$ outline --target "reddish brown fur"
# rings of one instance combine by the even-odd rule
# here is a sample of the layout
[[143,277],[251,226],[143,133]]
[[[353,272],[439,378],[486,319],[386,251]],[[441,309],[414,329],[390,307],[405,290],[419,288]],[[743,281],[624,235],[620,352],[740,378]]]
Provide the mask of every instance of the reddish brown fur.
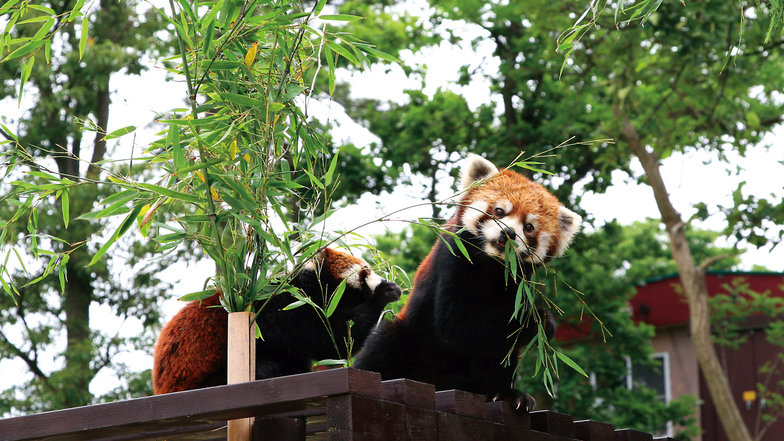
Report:
[[[221,382],[209,381],[217,377],[216,373],[226,367],[228,316],[224,308],[220,307],[220,300],[217,294],[201,301],[190,302],[167,323],[162,330],[154,352],[154,368],[152,374],[153,386],[155,395],[218,385]],[[205,352],[204,348],[215,348]]]

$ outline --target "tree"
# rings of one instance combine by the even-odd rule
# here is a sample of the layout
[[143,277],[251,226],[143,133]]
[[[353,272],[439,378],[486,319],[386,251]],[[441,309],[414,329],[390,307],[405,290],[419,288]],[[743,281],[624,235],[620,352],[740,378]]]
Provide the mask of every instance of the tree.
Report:
[[[3,351],[26,360],[36,378],[24,391],[67,392],[55,397],[31,394],[26,401],[16,400],[9,391],[6,410],[26,412],[91,403],[89,380],[111,359],[120,339],[107,339],[107,345],[90,329],[89,308],[95,300],[115,307],[120,315],[141,315],[149,327],[158,320],[155,304],[163,295],[121,289],[111,284],[109,259],[132,230],[145,239],[159,263],[137,272],[135,281],[155,287],[154,273],[185,250],[196,249],[214,261],[218,273],[207,279],[205,289],[182,298],[199,299],[221,293],[222,306],[230,312],[261,312],[271,297],[288,291],[301,300],[291,307],[309,305],[328,318],[341,295],[336,294],[323,309],[299,293],[286,282],[315,255],[340,238],[315,229],[318,222],[330,215],[340,155],[330,148],[299,103],[310,98],[323,53],[330,91],[334,88],[334,66],[341,57],[360,67],[369,63],[367,56],[395,59],[369,44],[321,24],[317,31],[314,20],[345,21],[352,17],[322,14],[326,1],[305,7],[296,0],[273,3],[204,1],[195,9],[188,1],[170,2],[170,12],[154,8],[148,21],[133,15],[134,4],[105,5],[96,12],[96,23],[107,28],[89,33],[86,2],[64,3],[56,9],[11,0],[1,8],[11,16],[0,40],[9,53],[3,60],[3,69],[16,62],[21,64],[20,92],[32,84],[41,96],[64,94],[64,108],[43,101],[31,113],[44,119],[31,121],[56,131],[30,138],[34,125],[20,127],[19,136],[5,127],[1,164],[8,183],[2,201],[6,215],[0,223],[0,243],[7,251],[0,273],[9,320],[22,325],[27,341],[16,346],[6,337]],[[140,148],[140,156],[108,161],[105,141],[135,132],[131,126],[105,134],[106,111],[109,67],[137,46],[117,44],[120,36],[138,43],[154,37],[160,23],[168,23],[177,45],[176,64],[168,69],[188,88],[188,110],[175,109],[160,117],[166,128],[151,145]],[[51,324],[30,325],[36,313],[48,313],[63,321],[68,337],[64,369],[49,377],[38,365],[41,347],[54,341]],[[67,43],[55,53],[73,65],[53,58],[53,68],[69,67],[42,80],[30,75],[39,57],[48,62],[61,34]],[[29,246],[29,256],[41,265],[40,274],[19,276],[8,263],[14,255],[24,265],[17,243]],[[93,46],[104,42],[119,52],[110,57],[96,57],[88,72],[76,67]],[[97,131],[91,159],[83,176],[79,172],[83,129]],[[357,149],[347,149],[344,164],[356,163]],[[131,375],[132,387],[146,387],[144,376]],[[81,17],[81,32],[78,40],[69,25]],[[134,259],[148,249],[132,244]],[[62,290],[62,300],[53,298],[52,286]],[[78,224],[95,228],[87,232],[73,228]],[[42,27],[29,31],[28,24],[44,22]],[[48,169],[47,159],[53,159],[58,169]],[[125,36],[127,29],[144,32]],[[107,398],[123,396],[121,389]],[[133,62],[123,66],[133,72]],[[66,86],[79,85],[73,92]]]
[[[111,196],[111,189],[81,186],[68,193],[59,193],[26,202],[36,207],[27,221],[11,225],[6,224],[20,208],[9,199],[11,175],[5,175],[0,206],[0,218],[9,229],[2,231],[2,242],[22,254],[26,247],[51,246],[50,251],[63,256],[60,277],[48,267],[22,269],[6,257],[0,273],[15,280],[14,286],[24,286],[26,281],[44,277],[41,283],[22,287],[14,298],[4,294],[0,301],[0,359],[22,359],[33,379],[3,392],[0,412],[30,412],[89,404],[95,400],[88,386],[97,373],[107,367],[124,370],[114,359],[116,354],[152,337],[148,334],[134,338],[105,335],[91,327],[91,306],[108,304],[120,320],[138,316],[148,330],[159,320],[158,306],[168,287],[155,276],[165,262],[141,264],[151,247],[138,244],[125,254],[85,269],[95,251],[84,245],[84,240],[101,234],[102,223],[79,221],[63,224],[62,219],[75,217],[92,210],[94,201]],[[76,3],[56,0],[36,4],[8,2],[0,10],[9,25],[1,38],[4,58],[0,70],[3,79],[0,98],[13,97],[19,102],[33,101],[19,121],[4,119],[3,123],[15,128],[18,137],[3,125],[4,145],[0,149],[3,156],[15,151],[29,174],[19,185],[44,185],[47,171],[74,182],[92,182],[100,177],[98,165],[107,155],[106,131],[111,97],[110,78],[116,73],[140,74],[143,70],[142,56],[155,56],[164,47],[155,33],[163,28],[161,17],[149,11],[138,13],[138,1],[103,1],[86,11],[69,14]],[[137,271],[137,277],[129,283],[111,274],[110,268],[124,259]],[[34,35],[41,38],[32,52],[20,53]],[[95,137],[81,128],[87,120],[94,129]],[[146,390],[126,387],[123,393],[138,394]],[[90,36],[77,34],[89,24]],[[15,62],[19,56],[24,56],[21,70]],[[63,348],[57,341],[64,333],[66,342]],[[53,351],[58,363],[47,363]]]
[[[500,103],[497,129],[488,144],[499,146],[487,154],[499,159],[512,157],[524,149],[529,156],[544,152],[574,135],[577,141],[609,138],[616,141],[563,149],[544,161],[543,167],[556,173],[559,194],[580,202],[574,186],[579,181],[587,191],[602,191],[610,184],[610,171],[621,170],[652,187],[690,305],[693,342],[722,422],[731,440],[750,440],[710,344],[704,272],[719,256],[696,262],[684,232],[687,223],[672,204],[659,171],[660,161],[675,151],[703,150],[723,160],[728,149],[743,154],[748,146],[760,143],[766,133],[783,120],[784,108],[774,95],[782,86],[780,50],[783,42],[779,34],[767,33],[768,7],[743,4],[741,21],[735,5],[716,2],[701,5],[666,2],[631,20],[639,3],[618,3],[617,11],[602,3],[586,14],[594,19],[576,34],[565,32],[585,10],[584,2],[467,2],[455,0],[432,2],[429,19],[437,36],[440,24],[454,19],[473,25],[483,33],[472,44],[488,38],[495,42],[494,58],[499,64],[498,70],[475,75],[491,82]],[[725,233],[754,244],[781,240],[784,208],[780,200],[744,196],[740,187],[731,207],[708,206],[695,199],[699,219],[710,212],[723,212],[729,221]],[[644,174],[636,177],[629,166],[634,157],[642,163]],[[563,51],[575,47],[567,63],[554,46],[559,37]],[[386,3],[369,2],[367,10],[385,12]],[[383,119],[383,107],[377,107],[376,119]],[[469,64],[463,71],[475,73]],[[443,40],[460,38],[447,34]]]

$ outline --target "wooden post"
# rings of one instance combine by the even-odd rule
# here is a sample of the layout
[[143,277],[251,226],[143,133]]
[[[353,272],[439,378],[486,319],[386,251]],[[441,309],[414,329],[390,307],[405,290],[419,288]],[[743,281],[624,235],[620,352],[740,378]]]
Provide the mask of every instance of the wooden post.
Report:
[[[229,313],[228,322],[228,349],[227,376],[228,384],[242,383],[255,380],[255,324],[251,327],[252,313],[248,312]],[[254,418],[241,419],[228,421],[227,441],[251,441]]]

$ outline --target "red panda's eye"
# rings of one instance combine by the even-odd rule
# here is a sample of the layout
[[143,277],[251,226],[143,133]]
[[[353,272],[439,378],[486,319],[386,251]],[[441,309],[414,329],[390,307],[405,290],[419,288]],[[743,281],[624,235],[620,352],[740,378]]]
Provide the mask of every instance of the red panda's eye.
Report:
[[527,223],[524,227],[525,232],[530,233],[531,233],[535,230],[535,226],[533,224],[529,223]]
[[506,214],[504,210],[504,209],[500,208],[500,207],[495,209],[495,216],[499,218],[503,217]]

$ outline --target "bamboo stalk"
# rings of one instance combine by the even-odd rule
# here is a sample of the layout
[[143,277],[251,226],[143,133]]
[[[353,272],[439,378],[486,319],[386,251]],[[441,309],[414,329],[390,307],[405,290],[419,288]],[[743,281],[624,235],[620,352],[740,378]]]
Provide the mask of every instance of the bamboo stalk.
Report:
[[[253,314],[249,312],[235,312],[229,313],[228,324],[228,349],[227,376],[228,384],[242,383],[255,380],[255,325],[252,321]],[[251,441],[254,418],[241,419],[228,421],[227,441]]]

